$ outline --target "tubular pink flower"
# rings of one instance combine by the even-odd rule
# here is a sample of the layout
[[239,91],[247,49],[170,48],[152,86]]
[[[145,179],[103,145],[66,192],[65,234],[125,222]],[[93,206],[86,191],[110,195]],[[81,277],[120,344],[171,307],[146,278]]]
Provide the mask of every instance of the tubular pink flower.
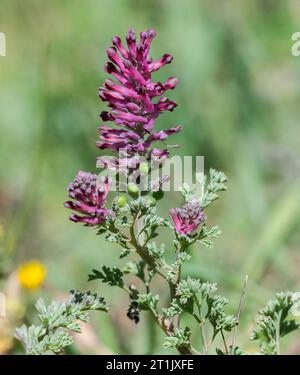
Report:
[[197,230],[198,228],[206,219],[205,215],[202,209],[198,200],[191,200],[185,204],[182,208],[174,208],[170,210],[170,215],[174,223],[176,232],[180,234],[188,235]]
[[85,172],[79,171],[72,183],[69,184],[69,197],[74,200],[64,202],[65,207],[82,214],[82,216],[75,214],[70,215],[70,220],[77,222],[81,222],[91,226],[102,224],[109,218],[114,218],[114,213],[104,207],[110,187],[110,182],[108,178],[97,181],[97,175]]

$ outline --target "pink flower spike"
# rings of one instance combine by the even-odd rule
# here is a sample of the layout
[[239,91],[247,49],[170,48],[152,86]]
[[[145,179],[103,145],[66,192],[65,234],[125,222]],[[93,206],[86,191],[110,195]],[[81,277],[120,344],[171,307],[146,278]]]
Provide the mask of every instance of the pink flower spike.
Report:
[[151,29],[141,32],[138,41],[134,30],[129,29],[126,39],[127,45],[122,43],[120,36],[114,36],[112,40],[113,46],[107,49],[108,60],[104,70],[114,78],[106,80],[99,90],[99,98],[108,104],[110,111],[103,111],[100,115],[103,121],[111,121],[118,127],[124,128],[136,133],[138,137],[134,138],[129,132],[116,133],[113,127],[99,133],[100,139],[96,145],[101,149],[109,149],[115,152],[126,151],[130,158],[136,153],[142,156],[164,159],[168,157],[168,150],[151,149],[151,142],[157,140],[165,140],[169,136],[177,131],[154,132],[155,121],[158,116],[166,111],[173,111],[177,104],[173,101],[161,96],[168,90],[173,90],[179,81],[174,77],[168,78],[165,83],[152,81],[152,73],[172,61],[172,55],[166,54],[154,62],[149,55],[151,44],[156,34],[155,30]]

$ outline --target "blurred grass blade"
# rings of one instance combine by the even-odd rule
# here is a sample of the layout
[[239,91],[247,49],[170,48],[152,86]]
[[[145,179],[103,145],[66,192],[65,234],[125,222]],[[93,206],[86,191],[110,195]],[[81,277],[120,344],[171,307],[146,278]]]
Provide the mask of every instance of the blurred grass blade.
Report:
[[242,273],[248,273],[250,279],[254,282],[259,280],[267,266],[270,262],[272,257],[278,252],[299,220],[300,213],[299,190],[299,185],[298,183],[294,186],[286,193],[274,208],[261,230],[261,233],[251,252],[249,252],[249,256],[244,265]]

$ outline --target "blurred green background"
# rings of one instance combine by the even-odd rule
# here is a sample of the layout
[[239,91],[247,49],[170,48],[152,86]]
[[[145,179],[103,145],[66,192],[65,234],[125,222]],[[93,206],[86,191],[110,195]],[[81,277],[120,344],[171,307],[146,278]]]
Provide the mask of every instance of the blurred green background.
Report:
[[[138,32],[153,27],[159,33],[152,45],[152,57],[157,58],[165,52],[174,55],[173,63],[162,69],[155,79],[178,76],[180,83],[170,95],[179,105],[174,113],[161,116],[156,123],[157,128],[180,124],[184,125],[184,131],[171,140],[182,145],[178,153],[182,155],[205,155],[205,168],[213,167],[222,170],[229,176],[229,190],[208,214],[210,223],[218,223],[224,232],[222,238],[217,240],[214,249],[194,249],[194,261],[185,267],[185,272],[209,280],[217,281],[222,292],[231,300],[229,310],[235,313],[245,274],[249,273],[249,283],[239,338],[245,349],[256,351],[255,345],[248,340],[256,311],[279,290],[300,290],[300,201],[299,197],[300,137],[300,59],[291,55],[291,35],[300,29],[300,3],[296,0],[235,0],[116,0],[112,1],[94,0],[0,0],[0,30],[6,34],[8,56],[0,58],[0,221],[2,230],[0,291],[6,289],[8,281],[19,265],[31,259],[38,259],[49,267],[47,279],[41,290],[32,292],[20,291],[18,297],[24,307],[10,323],[12,332],[16,324],[35,321],[31,306],[36,297],[55,298],[74,288],[94,288],[106,297],[112,307],[109,315],[93,314],[93,330],[86,330],[82,340],[71,350],[92,353],[162,353],[160,332],[149,330],[145,319],[137,326],[126,318],[127,298],[119,291],[86,282],[88,271],[103,264],[118,264],[118,248],[97,237],[94,232],[68,220],[69,212],[62,206],[66,196],[66,187],[78,170],[96,171],[95,161],[100,152],[95,146],[100,111],[106,107],[97,97],[97,89],[105,79],[103,68],[106,58],[105,49],[110,46],[112,35],[124,36],[130,26]],[[283,344],[287,353],[300,353],[299,336],[293,335]],[[180,196],[170,192],[165,201],[165,209],[180,204]],[[13,342],[2,352],[18,352],[18,346]]]

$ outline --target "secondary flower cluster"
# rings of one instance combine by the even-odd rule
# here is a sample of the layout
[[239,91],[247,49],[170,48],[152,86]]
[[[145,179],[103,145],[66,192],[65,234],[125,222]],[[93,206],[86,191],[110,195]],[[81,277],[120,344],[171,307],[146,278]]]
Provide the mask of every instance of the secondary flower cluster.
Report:
[[65,207],[73,210],[83,215],[83,217],[73,213],[70,217],[71,221],[84,223],[88,225],[97,225],[105,223],[107,219],[112,218],[115,214],[110,210],[104,208],[109,190],[110,186],[110,182],[108,178],[102,179],[98,179],[97,175],[85,172],[79,171],[73,182],[69,184],[69,197],[75,200],[65,202]]
[[[99,97],[110,106],[110,112],[104,111],[100,115],[103,121],[112,121],[118,128],[114,128],[103,125],[99,127],[99,134],[100,140],[96,143],[99,149],[109,149],[113,151],[122,151],[130,159],[136,154],[156,159],[165,159],[168,155],[168,150],[152,147],[153,142],[164,141],[170,135],[181,131],[182,126],[176,126],[165,131],[153,132],[155,119],[164,111],[173,111],[177,104],[163,95],[168,89],[174,89],[178,82],[177,78],[171,77],[164,83],[152,81],[151,74],[172,61],[172,56],[168,54],[164,55],[155,62],[149,55],[150,45],[157,33],[152,29],[140,33],[140,42],[136,40],[135,32],[130,29],[126,38],[127,48],[122,44],[121,40],[117,35],[112,39],[113,46],[107,49],[107,53],[109,60],[105,67],[105,71],[113,76],[118,82],[108,78],[99,90]],[[111,166],[106,161],[106,157],[99,157],[99,162],[104,166]]]
[[199,226],[204,222],[206,218],[198,200],[195,199],[188,202],[181,208],[175,208],[171,209],[170,214],[175,225],[175,229],[178,234],[182,234],[186,235],[191,233],[198,229]]

